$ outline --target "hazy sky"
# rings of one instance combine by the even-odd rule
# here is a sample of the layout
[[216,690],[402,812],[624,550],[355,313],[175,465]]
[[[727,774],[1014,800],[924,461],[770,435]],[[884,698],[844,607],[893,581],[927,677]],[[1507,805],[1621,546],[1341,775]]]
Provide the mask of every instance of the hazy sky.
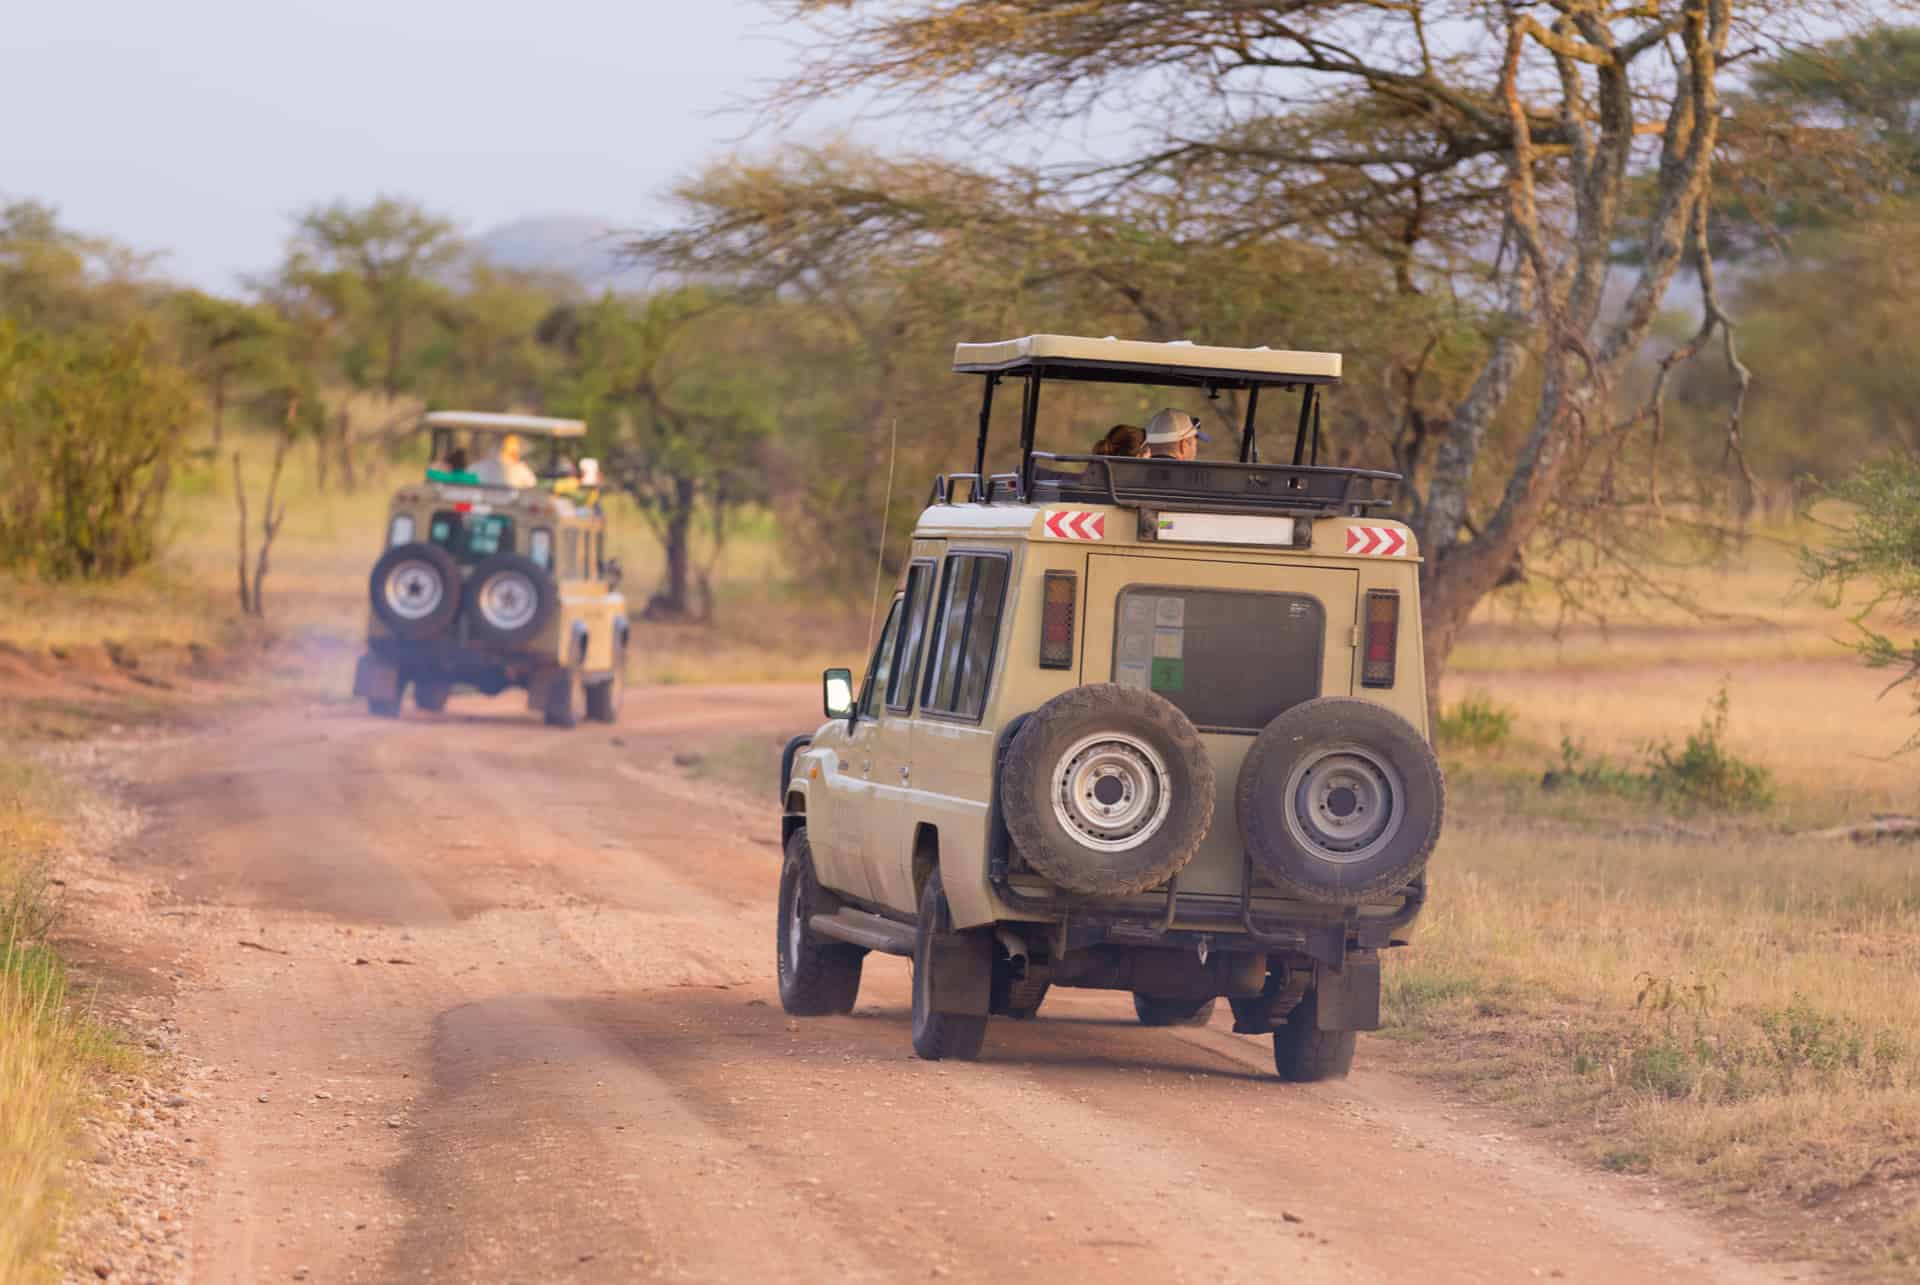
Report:
[[168,254],[167,274],[214,288],[231,288],[237,275],[270,267],[282,249],[291,213],[316,201],[386,192],[410,195],[478,232],[518,216],[553,213],[595,216],[627,227],[658,216],[660,190],[748,129],[747,116],[714,114],[791,64],[792,34],[776,31],[754,0],[524,0],[63,0],[10,6],[0,72],[0,196],[50,201],[74,227]]

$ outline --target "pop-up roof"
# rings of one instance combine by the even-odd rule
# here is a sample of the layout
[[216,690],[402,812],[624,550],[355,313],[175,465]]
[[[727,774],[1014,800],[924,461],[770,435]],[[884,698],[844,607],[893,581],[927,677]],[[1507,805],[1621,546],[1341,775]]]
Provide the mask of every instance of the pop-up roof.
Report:
[[500,433],[513,433],[527,436],[557,438],[579,438],[586,434],[584,421],[526,415],[450,410],[429,412],[423,421],[430,428],[461,429]]
[[1047,378],[1146,383],[1155,385],[1235,388],[1339,381],[1342,367],[1341,354],[1199,345],[1187,341],[1155,342],[1042,334],[993,343],[957,343],[953,369],[959,373],[994,374],[1037,372]]

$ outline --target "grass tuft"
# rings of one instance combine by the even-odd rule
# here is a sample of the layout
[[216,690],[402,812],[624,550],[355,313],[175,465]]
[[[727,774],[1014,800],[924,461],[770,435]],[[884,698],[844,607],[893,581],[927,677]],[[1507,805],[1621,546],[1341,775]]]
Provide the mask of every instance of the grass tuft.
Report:
[[1436,722],[1434,735],[1443,747],[1488,750],[1504,744],[1511,738],[1516,718],[1514,711],[1498,705],[1485,693],[1474,693],[1445,710]]

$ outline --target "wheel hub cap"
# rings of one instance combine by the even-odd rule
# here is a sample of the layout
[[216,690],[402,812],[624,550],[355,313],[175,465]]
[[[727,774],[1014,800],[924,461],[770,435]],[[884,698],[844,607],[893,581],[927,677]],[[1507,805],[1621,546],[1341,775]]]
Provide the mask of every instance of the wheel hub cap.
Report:
[[517,573],[506,573],[491,578],[483,588],[480,598],[480,609],[487,622],[497,629],[510,630],[522,627],[530,621],[537,610],[538,596],[534,586],[525,576]]
[[1296,767],[1288,784],[1288,826],[1296,840],[1323,859],[1346,863],[1359,862],[1377,853],[1397,832],[1404,817],[1405,788],[1397,772],[1371,750],[1349,747],[1323,752]]
[[1159,754],[1145,742],[1127,734],[1106,732],[1083,738],[1063,754],[1055,771],[1051,792],[1057,819],[1066,830],[1088,846],[1109,851],[1125,851],[1148,841],[1163,825],[1171,806],[1167,767]]
[[432,565],[423,561],[407,561],[396,565],[387,578],[384,593],[386,604],[395,615],[409,621],[422,620],[432,615],[443,602],[445,590],[442,578]]

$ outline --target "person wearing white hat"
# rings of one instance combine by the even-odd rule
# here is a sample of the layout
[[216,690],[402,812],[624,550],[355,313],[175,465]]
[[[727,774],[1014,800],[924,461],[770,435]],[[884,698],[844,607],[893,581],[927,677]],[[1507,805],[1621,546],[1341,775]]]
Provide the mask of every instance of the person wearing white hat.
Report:
[[1209,437],[1199,429],[1198,421],[1195,417],[1172,408],[1165,408],[1156,413],[1146,427],[1146,441],[1150,457],[1192,462],[1197,456],[1199,443],[1210,441]]

